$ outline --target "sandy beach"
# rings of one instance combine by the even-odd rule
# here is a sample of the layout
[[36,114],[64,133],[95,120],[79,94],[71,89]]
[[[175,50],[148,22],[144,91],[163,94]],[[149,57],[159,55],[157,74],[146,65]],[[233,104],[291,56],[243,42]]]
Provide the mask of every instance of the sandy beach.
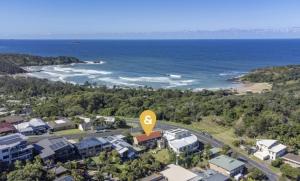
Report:
[[236,94],[242,95],[250,92],[253,93],[261,93],[265,91],[270,91],[272,89],[272,85],[269,83],[258,83],[246,82],[242,82],[239,86],[233,89],[233,90],[238,93]]

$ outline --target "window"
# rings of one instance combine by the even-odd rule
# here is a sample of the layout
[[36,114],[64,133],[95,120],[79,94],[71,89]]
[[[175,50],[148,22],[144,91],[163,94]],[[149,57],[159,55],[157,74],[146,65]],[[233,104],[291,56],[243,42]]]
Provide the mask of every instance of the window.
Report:
[[2,153],[4,153],[8,152],[8,149],[4,149],[3,151],[2,149]]
[[4,159],[8,159],[9,157],[9,155],[7,155],[2,158]]

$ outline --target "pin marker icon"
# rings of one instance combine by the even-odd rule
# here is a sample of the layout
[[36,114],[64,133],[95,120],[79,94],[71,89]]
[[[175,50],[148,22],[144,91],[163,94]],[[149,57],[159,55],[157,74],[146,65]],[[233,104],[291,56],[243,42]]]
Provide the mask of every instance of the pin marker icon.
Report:
[[156,122],[156,115],[153,111],[149,110],[145,110],[147,111],[143,111],[140,115],[140,123],[143,129],[147,136],[149,136],[150,135],[152,131],[155,126]]

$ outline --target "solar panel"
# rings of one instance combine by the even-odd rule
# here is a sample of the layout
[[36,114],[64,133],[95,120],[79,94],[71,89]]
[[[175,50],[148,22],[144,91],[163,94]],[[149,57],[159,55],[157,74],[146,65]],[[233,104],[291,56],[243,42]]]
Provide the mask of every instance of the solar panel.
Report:
[[3,145],[7,145],[15,143],[24,140],[18,135],[10,135],[8,136],[3,138],[3,136],[1,140],[0,138],[0,144]]

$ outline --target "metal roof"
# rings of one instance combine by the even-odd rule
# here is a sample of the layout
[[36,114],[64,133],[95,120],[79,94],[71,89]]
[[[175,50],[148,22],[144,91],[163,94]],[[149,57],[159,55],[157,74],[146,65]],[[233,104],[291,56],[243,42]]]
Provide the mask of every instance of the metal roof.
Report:
[[102,138],[91,137],[89,138],[85,138],[79,142],[80,143],[75,144],[78,149],[82,149],[96,146],[101,145],[103,145],[108,144],[108,140],[107,142],[106,140]]
[[28,140],[27,139],[27,137],[19,133],[14,133],[16,134],[12,134],[0,137],[0,148],[5,148],[17,145],[18,144],[22,141]]
[[213,164],[222,168],[228,171],[231,171],[235,169],[245,165],[246,164],[236,159],[229,157],[225,155],[221,155],[217,157],[210,160],[209,159],[209,163]]

